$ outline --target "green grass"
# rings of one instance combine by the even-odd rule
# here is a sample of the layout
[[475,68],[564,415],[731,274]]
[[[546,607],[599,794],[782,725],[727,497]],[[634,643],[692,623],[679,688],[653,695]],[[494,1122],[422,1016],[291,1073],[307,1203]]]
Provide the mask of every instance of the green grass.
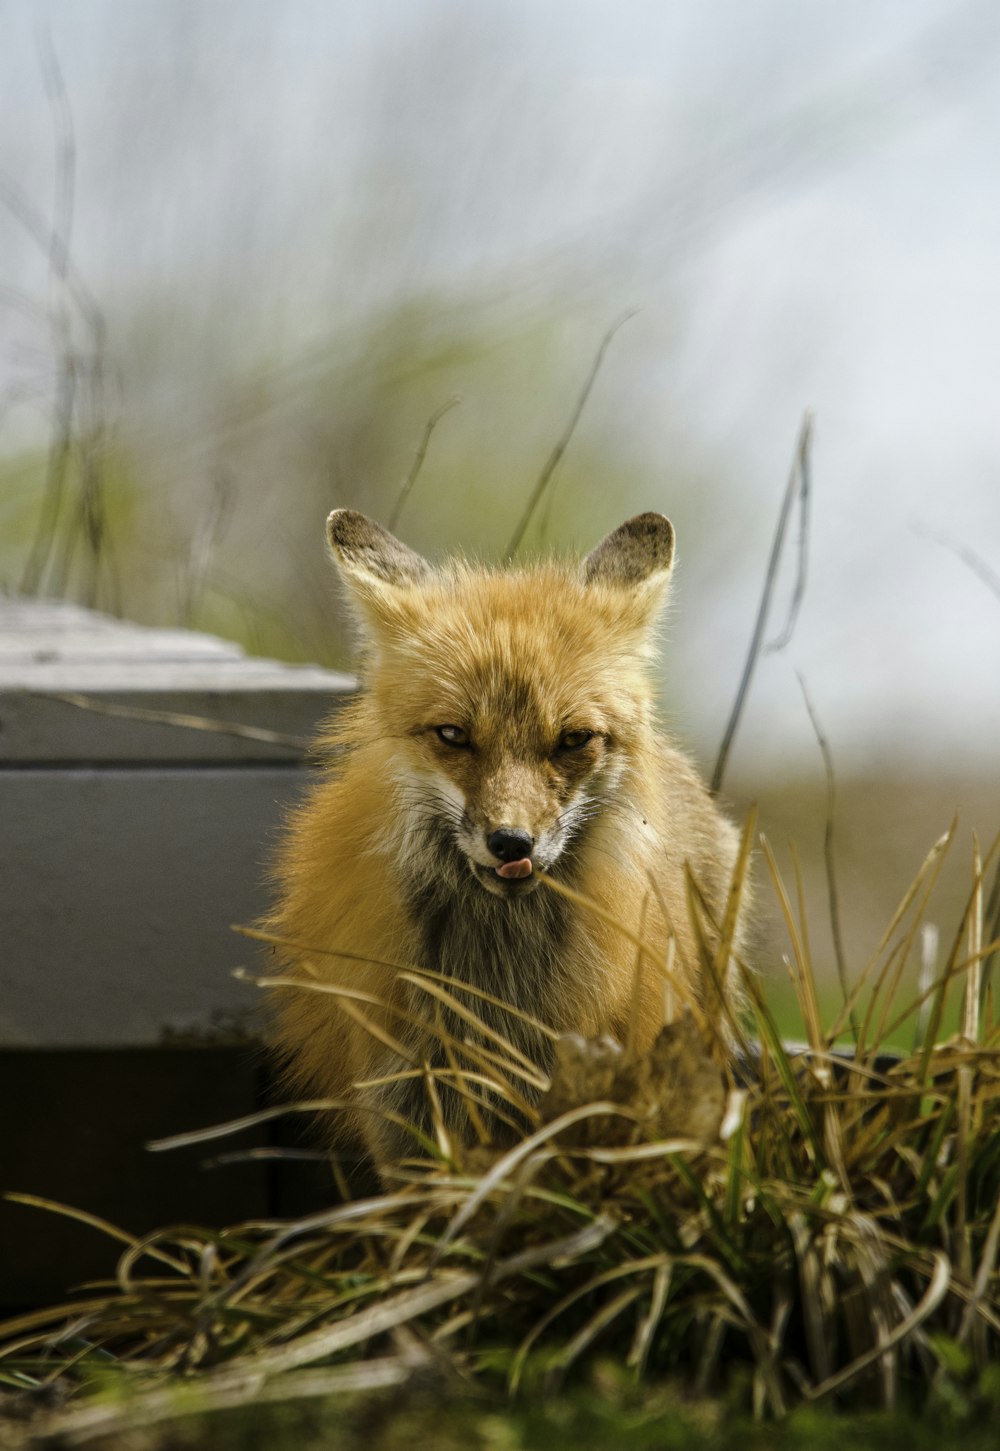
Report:
[[[926,1415],[802,1407],[777,1424],[755,1422],[729,1400],[694,1399],[676,1384],[638,1390],[623,1383],[614,1364],[597,1365],[589,1384],[552,1396],[516,1402],[464,1392],[432,1378],[413,1384],[400,1395],[301,1398],[278,1405],[249,1404],[231,1411],[191,1414],[149,1427],[126,1427],[126,1399],[118,1427],[82,1442],[95,1451],[324,1451],[411,1451],[418,1446],[443,1451],[656,1451],[816,1451],[932,1451],[960,1444],[964,1451],[994,1451],[1000,1403],[995,1374],[986,1388],[957,1399],[942,1397]],[[62,1451],[66,1443],[39,1430],[35,1451]],[[26,1435],[31,1422],[20,1423]]]

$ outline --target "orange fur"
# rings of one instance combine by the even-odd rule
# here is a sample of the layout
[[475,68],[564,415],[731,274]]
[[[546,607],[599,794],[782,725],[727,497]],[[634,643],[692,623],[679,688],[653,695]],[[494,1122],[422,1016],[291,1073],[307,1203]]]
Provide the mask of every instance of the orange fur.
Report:
[[[378,1165],[386,1167],[406,1152],[409,1142],[380,1111],[390,1109],[429,1125],[422,1086],[412,1080],[358,1092],[354,1084],[424,1062],[447,1063],[434,1041],[432,999],[398,977],[400,968],[426,968],[477,986],[561,1031],[627,1036],[635,997],[636,946],[614,921],[641,935],[649,947],[632,1034],[640,1047],[649,1043],[663,1022],[663,970],[670,935],[675,936],[676,1003],[704,998],[684,887],[687,862],[716,922],[721,920],[736,848],[735,832],[715,806],[688,759],[655,728],[649,671],[653,630],[669,577],[674,534],[661,515],[643,515],[616,530],[581,566],[549,562],[506,571],[454,563],[435,570],[364,516],[341,510],[330,517],[330,542],[366,634],[362,695],[336,718],[326,741],[334,756],[325,778],[291,819],[278,862],[279,900],[267,927],[294,945],[281,949],[288,984],[273,990],[277,1042],[297,1088],[352,1104],[333,1119],[336,1132],[360,1136]],[[545,1068],[550,1039],[468,995],[465,1004]],[[464,1100],[443,1086],[438,1089],[445,1122],[460,1137],[470,1132]],[[514,831],[507,855],[522,853],[518,881],[497,877],[496,831]],[[544,873],[595,903],[593,911],[544,887]],[[319,984],[368,996],[352,1012]],[[468,1025],[445,1013],[446,1024],[460,1041]]]

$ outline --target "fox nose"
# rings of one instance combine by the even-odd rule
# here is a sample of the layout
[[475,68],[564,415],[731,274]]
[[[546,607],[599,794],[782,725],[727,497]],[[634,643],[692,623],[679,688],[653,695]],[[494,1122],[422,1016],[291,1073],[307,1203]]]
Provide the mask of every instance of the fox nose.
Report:
[[529,833],[521,829],[509,827],[499,827],[487,835],[486,843],[489,850],[504,863],[512,862],[529,857],[534,844],[534,839]]

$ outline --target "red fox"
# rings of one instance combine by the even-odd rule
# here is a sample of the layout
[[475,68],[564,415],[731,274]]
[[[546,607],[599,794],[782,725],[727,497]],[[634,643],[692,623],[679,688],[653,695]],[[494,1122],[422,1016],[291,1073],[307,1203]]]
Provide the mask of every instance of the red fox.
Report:
[[[414,1149],[403,1119],[427,1132],[442,1121],[453,1138],[471,1140],[468,1095],[455,1089],[455,1057],[440,1046],[441,1022],[459,1045],[472,1040],[496,1054],[497,1035],[547,1071],[556,1032],[607,1033],[647,1048],[664,1021],[664,963],[691,1001],[706,999],[687,902],[686,866],[705,904],[709,936],[723,919],[738,840],[687,758],[655,728],[650,673],[655,624],[667,590],[674,552],[674,528],[657,512],[628,519],[578,565],[552,561],[493,570],[455,560],[436,568],[363,514],[342,508],[328,519],[328,540],[363,632],[362,693],[334,722],[324,743],[333,756],[327,775],[290,820],[277,865],[279,900],[269,922],[288,976],[272,990],[277,1044],[296,1089],[340,1101],[333,1134],[360,1139],[382,1172]],[[424,969],[475,1017],[442,1007],[403,969]],[[436,1070],[436,1120],[428,1109],[427,1065]],[[649,958],[637,974],[635,935],[648,945]]]

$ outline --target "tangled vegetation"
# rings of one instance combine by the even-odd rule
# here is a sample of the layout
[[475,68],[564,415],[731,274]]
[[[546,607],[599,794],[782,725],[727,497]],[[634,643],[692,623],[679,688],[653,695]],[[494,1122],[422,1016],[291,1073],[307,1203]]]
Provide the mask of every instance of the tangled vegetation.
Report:
[[[938,1392],[997,1399],[1000,1356],[1000,1037],[991,978],[998,903],[984,900],[985,865],[976,858],[967,906],[944,961],[912,990],[926,907],[954,832],[935,844],[834,1023],[821,1026],[807,929],[764,843],[763,851],[788,930],[788,958],[808,1041],[795,1052],[783,1043],[759,981],[746,970],[747,1025],[729,1017],[741,1051],[725,1066],[710,1027],[728,1016],[707,1003],[641,1060],[630,1049],[569,1039],[528,1135],[506,1148],[424,1140],[386,1192],[293,1222],[256,1222],[218,1231],[173,1225],[137,1241],[124,1234],[116,1284],[92,1286],[69,1304],[26,1314],[2,1327],[0,1383],[30,1399],[69,1389],[66,1405],[42,1417],[75,1445],[120,1424],[144,1425],[199,1411],[404,1385],[428,1371],[487,1394],[553,1390],[609,1361],[639,1388],[675,1379],[694,1395],[733,1395],[753,1415],[774,1418],[808,1402],[919,1408]],[[489,1054],[453,1040],[451,1080],[471,1095],[500,1094],[523,1113],[518,1084],[541,1072],[514,1052]],[[728,915],[734,920],[754,827],[748,823]],[[428,1003],[447,997],[474,1026],[475,1012],[428,976]],[[125,1406],[107,1400],[108,1379],[129,1392]],[[717,982],[719,963],[705,949],[705,974]],[[704,908],[692,883],[690,910],[702,922]]]

